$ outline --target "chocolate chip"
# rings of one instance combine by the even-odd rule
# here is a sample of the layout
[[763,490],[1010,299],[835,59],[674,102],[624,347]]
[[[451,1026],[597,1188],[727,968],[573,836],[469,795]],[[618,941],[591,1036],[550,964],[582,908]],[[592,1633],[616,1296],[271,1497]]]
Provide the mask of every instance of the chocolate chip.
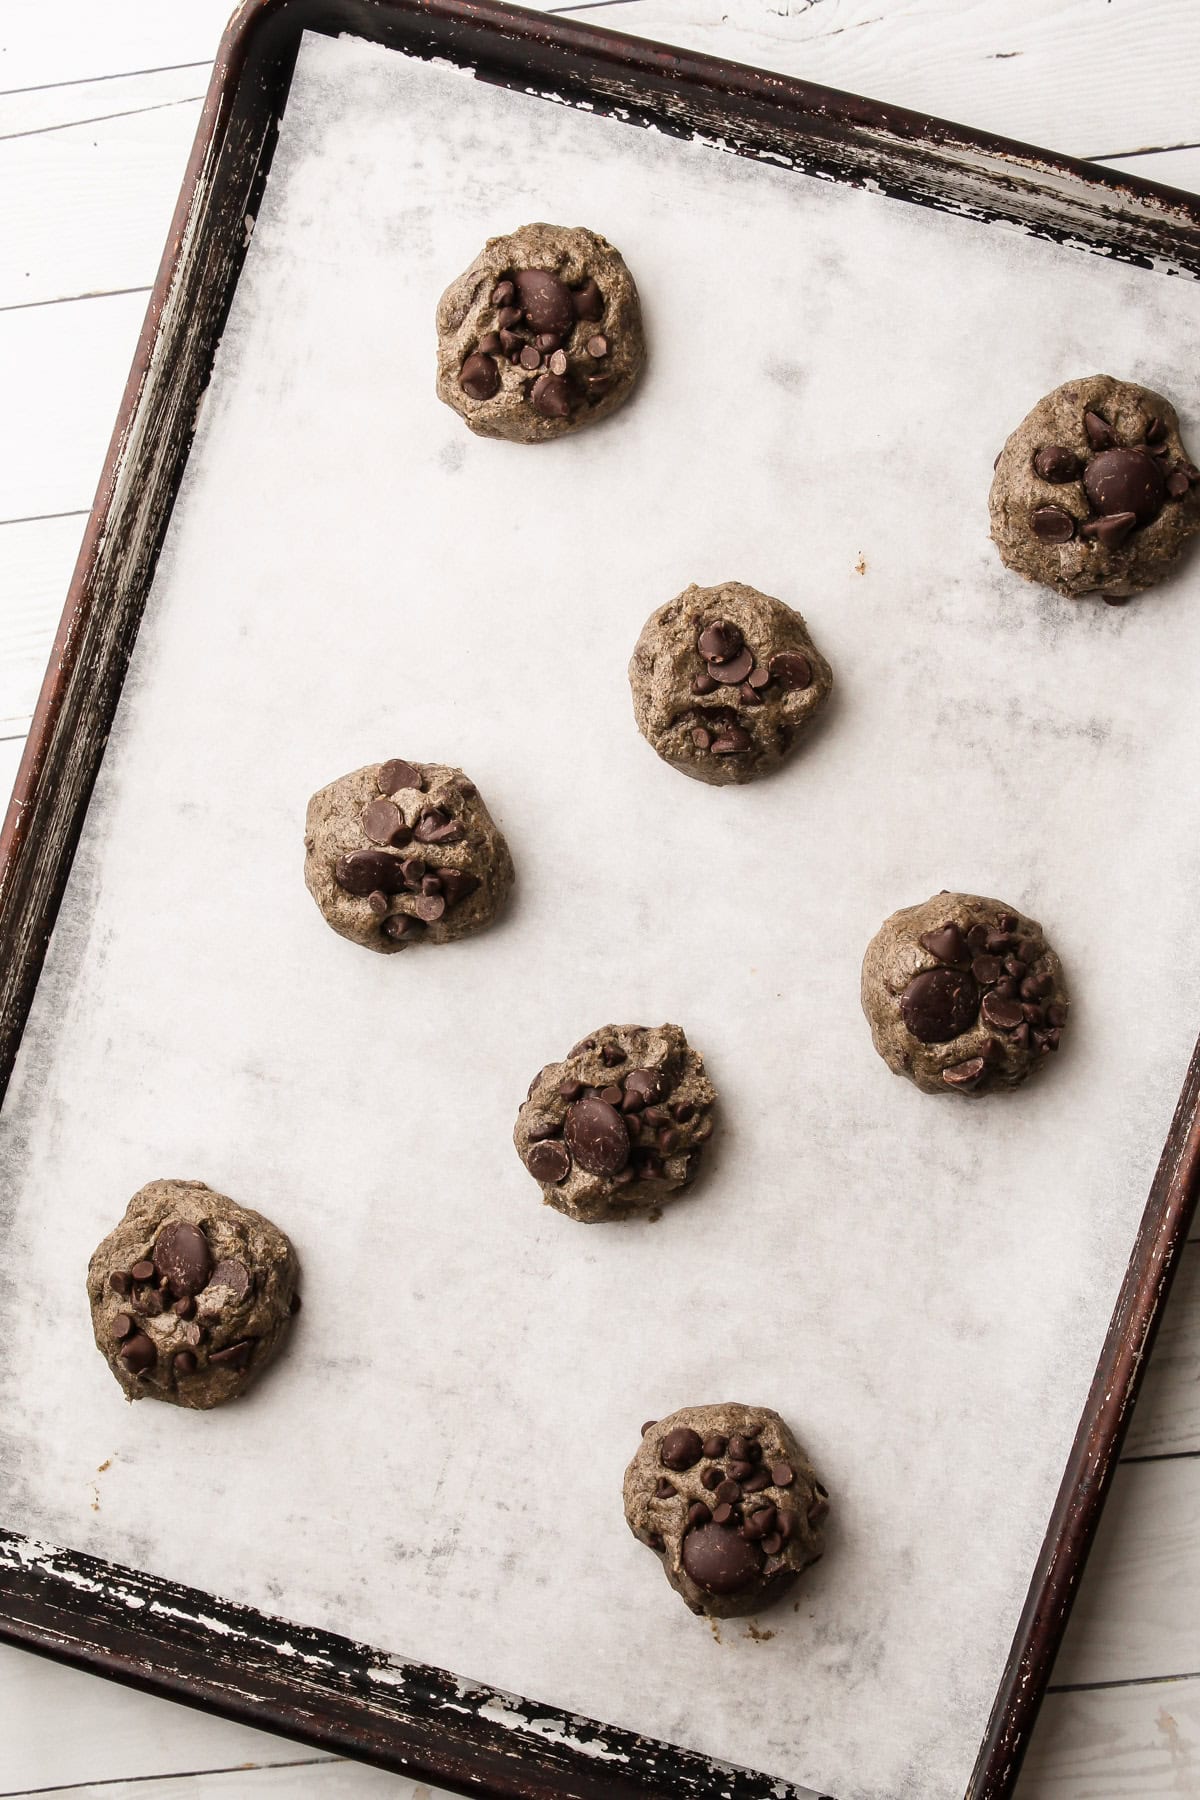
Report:
[[520,305],[531,328],[537,333],[550,332],[563,336],[575,322],[571,292],[553,272],[537,269],[527,269],[515,273],[515,284]]
[[548,368],[553,375],[563,377],[567,374],[568,366],[568,359],[564,351],[560,349],[553,352],[548,359]]
[[718,684],[714,677],[705,671],[695,676],[692,682],[692,691],[698,695],[705,695],[715,690]]
[[133,1328],[133,1320],[129,1314],[123,1312],[117,1314],[112,1323],[112,1335],[118,1342],[128,1337]]
[[174,1302],[172,1310],[179,1318],[186,1319],[191,1317],[195,1314],[196,1308],[195,1299],[189,1295],[185,1295]]
[[776,1511],[774,1506],[748,1514],[742,1528],[744,1536],[751,1540],[759,1540],[773,1532],[776,1522]]
[[401,863],[401,873],[405,884],[413,891],[418,891],[427,871],[427,866],[424,860],[415,856],[404,859]]
[[994,954],[1005,952],[1012,946],[1012,938],[1011,931],[1006,929],[994,929],[987,932],[986,941],[986,948]]
[[442,895],[445,901],[446,909],[450,909],[475,892],[480,887],[480,879],[471,873],[450,868],[443,868],[439,873]]
[[524,345],[524,340],[519,334],[505,327],[498,333],[502,350],[512,362],[519,363],[519,354]]
[[964,964],[971,960],[967,942],[957,924],[950,923],[938,929],[922,934],[918,941],[926,950],[940,962],[951,965]]
[[365,835],[379,845],[407,843],[411,835],[406,826],[399,808],[390,799],[378,798],[367,804],[362,816],[362,825]]
[[428,924],[436,923],[443,915],[446,909],[446,901],[442,895],[421,893],[414,902],[414,913],[416,917]]
[[698,749],[705,750],[709,749],[712,741],[710,732],[702,727],[694,727],[691,732],[692,741]]
[[709,661],[708,672],[717,682],[727,685],[737,685],[744,680],[754,665],[753,655],[748,647],[744,647],[738,654],[723,662]]
[[1124,512],[1088,521],[1086,529],[1087,536],[1094,536],[1106,549],[1117,549],[1124,543],[1136,526],[1136,515],[1132,512]]
[[1179,499],[1188,493],[1191,484],[1187,473],[1181,469],[1175,469],[1166,477],[1165,488],[1166,494],[1173,499]]
[[131,1372],[137,1374],[145,1373],[156,1365],[157,1353],[152,1340],[144,1334],[138,1333],[125,1339],[120,1348],[119,1355]]
[[679,1140],[679,1132],[670,1126],[659,1128],[656,1141],[659,1151],[664,1155],[670,1155],[678,1148]]
[[626,1091],[633,1090],[640,1093],[647,1104],[651,1104],[663,1095],[665,1084],[656,1070],[638,1067],[628,1072],[625,1079]]
[[1147,421],[1144,434],[1145,441],[1150,444],[1160,443],[1167,438],[1167,427],[1165,422],[1162,418],[1152,415]]
[[249,1361],[253,1346],[253,1340],[243,1339],[209,1354],[209,1363],[220,1366],[229,1366],[239,1370],[243,1369]]
[[960,1035],[972,1025],[979,1011],[979,992],[977,984],[970,973],[940,968],[920,973],[910,981],[900,998],[900,1009],[907,1030],[922,1043],[947,1042]]
[[130,1272],[134,1282],[143,1282],[151,1280],[155,1273],[154,1263],[147,1259],[141,1259],[133,1264]]
[[543,373],[535,381],[530,393],[531,404],[537,412],[543,416],[553,418],[566,418],[570,410],[569,391],[565,377],[554,373]]
[[178,1377],[187,1377],[194,1373],[198,1365],[195,1355],[190,1350],[182,1350],[175,1353],[172,1364],[174,1374]]
[[808,658],[798,652],[781,652],[771,658],[768,667],[770,677],[780,683],[786,691],[796,691],[806,689],[812,684],[813,672]]
[[201,1230],[186,1220],[171,1221],[160,1231],[154,1247],[153,1263],[160,1276],[165,1277],[173,1293],[178,1296],[197,1294],[207,1285],[212,1267],[212,1257],[207,1239]]
[[1034,510],[1030,518],[1031,529],[1040,540],[1049,544],[1062,544],[1071,540],[1075,533],[1075,519],[1068,513],[1057,506],[1046,506]]
[[968,944],[974,952],[979,952],[985,948],[989,933],[987,926],[981,923],[976,923],[969,928],[966,935]]
[[235,1300],[240,1300],[248,1292],[250,1284],[250,1276],[244,1264],[237,1259],[220,1259],[212,1270],[208,1286],[224,1286],[230,1290]]
[[778,1487],[787,1487],[794,1481],[795,1475],[791,1465],[785,1462],[780,1462],[773,1465],[771,1469],[771,1478],[774,1485]]
[[401,859],[382,850],[364,850],[352,852],[338,859],[334,868],[334,878],[338,886],[352,895],[364,899],[376,891],[392,894],[402,891],[404,883]]
[[702,1444],[702,1452],[705,1457],[714,1458],[719,1458],[725,1455],[727,1441],[724,1435],[717,1433],[712,1433],[705,1437]]
[[479,351],[487,355],[493,355],[501,351],[502,347],[500,336],[497,332],[490,332],[480,339],[478,347]]
[[1097,455],[1089,462],[1084,477],[1084,486],[1090,500],[1099,513],[1108,516],[1132,513],[1138,524],[1143,525],[1153,520],[1161,509],[1164,493],[1163,473],[1151,456],[1141,449],[1114,448]]
[[623,1091],[620,1086],[613,1084],[598,1090],[598,1097],[612,1107],[619,1108],[623,1099]]
[[741,753],[752,748],[753,741],[745,730],[737,726],[727,726],[711,744],[712,755],[721,755]]
[[744,637],[740,628],[733,622],[717,620],[703,628],[697,637],[697,649],[707,662],[723,662],[731,660],[739,655],[744,645]]
[[608,354],[609,346],[607,338],[602,334],[595,334],[587,340],[586,348],[588,355],[597,360],[604,358]]
[[613,1176],[626,1165],[629,1154],[629,1138],[623,1118],[611,1105],[595,1096],[586,1096],[568,1108],[565,1125],[565,1138],[575,1160],[587,1173]]
[[677,1490],[673,1484],[664,1477],[660,1477],[656,1485],[655,1493],[657,1498],[662,1499],[673,1497],[677,1494]]
[[1106,420],[1094,411],[1088,410],[1084,414],[1084,428],[1093,450],[1102,451],[1112,447],[1116,441],[1115,434]]
[[771,678],[769,670],[761,666],[756,666],[747,677],[748,685],[757,692],[769,685]]
[[521,322],[522,316],[521,308],[513,305],[502,307],[498,314],[498,322],[501,328],[508,329],[518,326]]
[[712,1136],[713,1128],[713,1121],[711,1117],[706,1117],[701,1120],[694,1133],[696,1143],[704,1143]]
[[640,1434],[643,1438],[647,1433],[658,1421],[654,1418],[643,1423],[640,1428]]
[[1050,1025],[1061,1028],[1067,1022],[1068,1012],[1068,1005],[1064,1003],[1056,1003],[1046,1007],[1046,1015]]
[[528,1127],[527,1134],[530,1142],[536,1142],[559,1135],[562,1128],[552,1120],[546,1120],[542,1122]]
[[981,1010],[984,1018],[989,1025],[1002,1030],[1014,1029],[1021,1024],[1023,1017],[1022,1009],[1019,1003],[1012,999],[1002,997],[997,990],[984,996]]
[[577,318],[587,320],[597,320],[603,316],[603,299],[596,282],[589,277],[573,291],[571,296],[573,310]]
[[465,830],[459,821],[455,820],[441,807],[429,807],[422,812],[414,830],[414,836],[418,842],[429,844],[440,844],[458,841],[465,835]]
[[530,345],[525,345],[520,352],[519,359],[521,366],[528,371],[533,371],[540,368],[542,360],[541,353],[534,347]]
[[978,1056],[945,1068],[942,1072],[942,1081],[950,1087],[968,1088],[972,1086],[981,1078],[986,1066],[983,1056]]
[[660,1459],[663,1465],[678,1472],[687,1470],[700,1460],[703,1453],[701,1438],[693,1429],[686,1427],[676,1427],[667,1434],[660,1445]]
[[716,1488],[715,1495],[718,1501],[729,1504],[736,1503],[741,1497],[741,1488],[738,1482],[727,1477]]
[[1038,449],[1033,459],[1033,465],[1037,474],[1048,482],[1057,484],[1075,480],[1079,475],[1083,467],[1081,459],[1068,449],[1057,444]]
[[972,974],[981,986],[990,986],[1000,979],[1002,966],[999,959],[992,955],[976,956],[971,965]]
[[627,1054],[619,1045],[610,1043],[601,1047],[601,1058],[605,1065],[611,1067],[619,1065],[627,1060]]
[[761,1548],[765,1554],[769,1556],[778,1554],[783,1546],[783,1540],[780,1534],[772,1533],[762,1540]]
[[383,921],[381,929],[389,938],[401,943],[409,942],[422,935],[425,929],[421,920],[402,913],[392,915]]
[[751,1584],[761,1571],[762,1559],[759,1548],[715,1516],[713,1522],[690,1529],[683,1539],[682,1560],[684,1570],[695,1585],[708,1592],[719,1594],[736,1593]]
[[535,347],[544,354],[549,355],[561,349],[561,335],[553,332],[542,332],[535,339]]
[[508,279],[502,279],[491,292],[490,301],[493,306],[500,307],[508,306],[514,298],[515,290],[513,282]]
[[124,1271],[113,1271],[108,1277],[108,1286],[110,1291],[119,1295],[128,1295],[132,1284],[130,1274]]
[[710,1491],[719,1486],[724,1477],[723,1472],[718,1468],[712,1467],[702,1472],[701,1477],[701,1485]]
[[696,1526],[710,1522],[712,1516],[709,1509],[703,1502],[695,1501],[688,1507],[687,1518],[689,1526]]
[[380,890],[375,890],[367,896],[367,902],[370,910],[377,918],[382,918],[387,915],[389,908],[389,897]]
[[478,402],[489,400],[500,388],[500,374],[493,357],[479,350],[467,357],[460,370],[459,379],[460,388],[470,398]]
[[688,1122],[693,1116],[696,1109],[694,1103],[687,1101],[673,1103],[670,1109],[671,1117],[678,1123],[683,1124]]

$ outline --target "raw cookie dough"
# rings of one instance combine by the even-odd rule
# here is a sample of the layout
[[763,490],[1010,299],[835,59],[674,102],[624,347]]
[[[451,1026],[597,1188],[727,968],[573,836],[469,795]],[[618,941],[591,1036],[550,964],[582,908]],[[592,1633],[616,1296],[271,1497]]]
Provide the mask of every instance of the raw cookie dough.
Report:
[[87,1285],[95,1341],[129,1400],[150,1397],[192,1409],[208,1409],[239,1396],[277,1355],[299,1304],[297,1255],[286,1236],[266,1218],[197,1181],[156,1180],[135,1193],[120,1224],[101,1243],[89,1262]]
[[906,1076],[925,1092],[974,1095],[1020,1085],[1056,1051],[1068,1016],[1069,997],[1058,957],[1046,943],[1039,923],[994,899],[943,892],[920,905],[902,909],[887,919],[868,946],[862,969],[861,998],[877,1051],[893,1071]]
[[652,614],[641,632],[628,669],[637,725],[659,756],[683,773],[711,784],[742,784],[778,768],[812,724],[828,698],[833,681],[829,665],[812,644],[804,619],[782,602],[739,582],[727,582],[706,589],[693,585]]
[[388,953],[419,943],[440,944],[464,937],[489,925],[501,909],[515,877],[507,844],[474,786],[458,768],[394,759],[349,773],[313,795],[307,808],[305,882],[327,922],[341,935],[372,950]]
[[624,1476],[625,1517],[635,1536],[658,1554],[668,1580],[693,1612],[719,1618],[753,1614],[781,1597],[804,1569],[821,1557],[828,1495],[786,1423],[771,1409],[724,1403],[683,1409],[644,1426],[642,1442]]
[[511,234],[490,239],[472,265],[446,290],[437,307],[437,393],[477,434],[530,444],[556,438],[610,415],[627,399],[642,367],[645,351],[639,300],[633,279],[621,256],[606,240],[589,230],[532,223]]
[[1151,587],[1170,572],[1184,546],[1200,525],[1200,473],[1187,457],[1174,408],[1165,398],[1140,386],[1099,375],[1065,383],[1039,402],[1008,439],[998,459],[990,495],[991,535],[1006,566],[1071,598],[1097,592],[1116,602]]
[[514,1129],[514,1143],[527,1169],[542,1186],[544,1201],[568,1216],[588,1223],[620,1218],[664,1204],[693,1182],[714,1127],[711,1110],[717,1094],[680,1027],[666,1023],[658,1028],[610,1024],[588,1035],[561,1061],[545,1066],[533,1080]]

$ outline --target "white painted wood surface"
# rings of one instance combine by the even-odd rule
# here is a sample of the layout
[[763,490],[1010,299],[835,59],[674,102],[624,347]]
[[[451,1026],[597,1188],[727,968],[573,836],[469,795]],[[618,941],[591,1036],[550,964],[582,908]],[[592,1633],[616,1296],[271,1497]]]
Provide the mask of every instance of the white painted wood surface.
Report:
[[[230,0],[0,0],[0,381],[5,429],[0,434],[0,792],[9,790],[193,133],[211,58]],[[1179,0],[833,0],[610,0],[595,22],[785,71],[1200,190],[1200,7]],[[1020,1789],[1021,1800],[1200,1800],[1200,1232],[1188,1250]],[[440,1800],[428,1788],[132,1692],[10,1649],[0,1649],[0,1796],[63,1791],[93,1797],[126,1790],[144,1800],[356,1800],[384,1792],[399,1800]]]

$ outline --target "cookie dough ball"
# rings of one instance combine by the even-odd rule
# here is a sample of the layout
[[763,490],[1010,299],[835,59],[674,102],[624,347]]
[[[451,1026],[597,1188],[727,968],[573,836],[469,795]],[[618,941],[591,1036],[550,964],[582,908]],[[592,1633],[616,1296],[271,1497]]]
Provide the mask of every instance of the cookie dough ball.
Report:
[[812,644],[804,619],[785,604],[742,583],[728,582],[707,589],[693,585],[652,614],[641,632],[628,670],[638,727],[659,756],[686,775],[717,785],[745,783],[778,768],[816,719],[833,686],[830,666]]
[[572,1049],[565,1060],[548,1065],[533,1079],[513,1132],[516,1148],[530,1174],[541,1184],[545,1202],[583,1223],[619,1219],[670,1201],[694,1180],[713,1130],[712,1107],[717,1096],[700,1058],[677,1025],[665,1024],[658,1028],[612,1024],[590,1034]]
[[643,1427],[642,1443],[624,1475],[625,1517],[635,1536],[658,1554],[668,1581],[693,1612],[718,1618],[752,1614],[780,1598],[804,1569],[821,1557],[828,1495],[796,1439],[778,1414],[766,1408],[724,1403],[684,1409]]
[[1200,528],[1200,473],[1185,453],[1175,410],[1164,397],[1140,386],[1099,375],[1066,383],[1040,401],[1008,439],[998,459],[990,497],[991,535],[1006,566],[1071,598],[1095,592],[1117,602],[1152,586],[1170,572],[1187,542]]
[[920,905],[902,909],[886,920],[869,945],[863,962],[861,996],[876,1050],[894,1072],[906,1076],[925,1092],[973,1095],[1020,1086],[1057,1050],[1067,1018],[1069,999],[1059,959],[1046,942],[1040,924],[995,899],[942,892]]
[[277,1356],[299,1304],[297,1255],[286,1236],[266,1218],[197,1181],[156,1180],[134,1195],[121,1222],[101,1243],[88,1264],[87,1289],[96,1344],[129,1400],[150,1397],[192,1409],[208,1409],[238,1397]]
[[491,238],[473,264],[446,290],[437,307],[437,393],[477,434],[531,444],[556,438],[604,418],[624,404],[646,357],[639,301],[632,276],[615,248],[590,230],[533,223],[507,236]]
[[339,934],[369,949],[389,953],[417,944],[450,942],[485,928],[500,911],[512,885],[514,871],[507,845],[473,783],[458,768],[395,759],[356,770],[319,791],[309,802],[306,821],[305,882],[326,920]]

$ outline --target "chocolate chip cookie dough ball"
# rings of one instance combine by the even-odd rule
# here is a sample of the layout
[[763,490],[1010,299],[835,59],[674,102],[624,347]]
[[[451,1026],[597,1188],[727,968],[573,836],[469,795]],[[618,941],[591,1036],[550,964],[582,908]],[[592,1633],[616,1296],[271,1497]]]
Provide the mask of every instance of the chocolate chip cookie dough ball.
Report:
[[491,238],[473,264],[446,290],[437,308],[437,393],[477,434],[531,444],[559,437],[612,414],[628,398],[642,367],[645,351],[639,300],[632,276],[615,248],[590,230],[533,223],[507,236]]
[[297,1255],[286,1236],[264,1217],[197,1181],[156,1180],[135,1193],[120,1224],[102,1241],[89,1262],[87,1285],[95,1341],[129,1400],[149,1397],[194,1409],[208,1409],[238,1397],[277,1356],[299,1304]]
[[829,665],[812,644],[804,618],[780,601],[738,582],[727,582],[711,588],[692,586],[652,614],[641,632],[628,669],[637,726],[660,757],[685,774],[712,784],[743,784],[779,767],[811,726],[828,699],[833,680]]
[[1046,942],[1040,924],[994,899],[944,892],[917,906],[902,909],[887,919],[869,945],[863,962],[861,996],[876,1050],[894,1072],[906,1076],[925,1092],[976,1095],[1019,1086],[1040,1068],[1057,1049],[1067,1020],[1069,999],[1059,959]]
[[668,1581],[693,1612],[718,1618],[752,1614],[780,1598],[803,1570],[821,1557],[828,1496],[800,1445],[779,1415],[770,1409],[726,1403],[684,1409],[643,1427],[642,1443],[624,1475],[625,1517],[635,1536],[658,1554]]
[[713,1130],[712,1108],[717,1094],[680,1027],[668,1023],[658,1028],[610,1025],[590,1034],[572,1048],[565,1060],[548,1065],[533,1079],[514,1128],[514,1143],[528,1171],[541,1185],[545,1202],[573,1218],[589,1223],[617,1219],[660,1206],[694,1181]]
[[1187,542],[1200,528],[1200,474],[1185,453],[1176,412],[1167,399],[1140,386],[1099,375],[1066,383],[1039,402],[1009,438],[998,460],[990,495],[991,535],[1005,564],[1023,575],[1074,598],[1095,592],[1116,602],[1149,588],[1170,572]]
[[441,944],[469,935],[488,926],[502,908],[515,876],[507,844],[475,787],[458,768],[394,759],[347,774],[314,795],[307,808],[305,882],[327,922],[341,935],[369,949],[389,953],[420,943]]

